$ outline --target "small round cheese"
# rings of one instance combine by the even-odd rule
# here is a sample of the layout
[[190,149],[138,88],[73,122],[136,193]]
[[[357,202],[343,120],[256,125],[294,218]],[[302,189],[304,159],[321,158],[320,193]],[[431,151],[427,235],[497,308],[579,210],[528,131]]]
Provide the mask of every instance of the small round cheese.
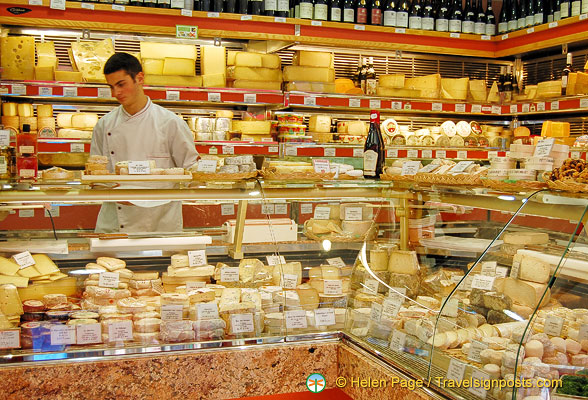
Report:
[[566,344],[566,349],[567,353],[574,355],[580,353],[581,349],[582,351],[582,346],[576,341],[569,338],[565,340]]
[[149,333],[156,332],[160,330],[161,320],[157,318],[145,318],[134,322],[134,327],[135,331],[142,333]]
[[457,134],[463,137],[468,137],[471,133],[471,128],[470,124],[465,121],[459,121],[456,126],[456,130]]
[[566,352],[566,343],[565,339],[558,337],[553,337],[550,339],[553,344],[555,347],[556,351],[558,351],[564,353]]
[[455,136],[457,131],[457,129],[456,124],[452,121],[445,121],[441,126],[441,134],[444,134],[450,138]]
[[525,353],[527,357],[538,357],[540,360],[543,356],[543,345],[540,341],[536,340],[530,340],[529,342],[525,344]]
[[485,372],[489,375],[490,379],[499,379],[501,375],[501,367],[495,364],[487,364],[483,366],[483,371]]

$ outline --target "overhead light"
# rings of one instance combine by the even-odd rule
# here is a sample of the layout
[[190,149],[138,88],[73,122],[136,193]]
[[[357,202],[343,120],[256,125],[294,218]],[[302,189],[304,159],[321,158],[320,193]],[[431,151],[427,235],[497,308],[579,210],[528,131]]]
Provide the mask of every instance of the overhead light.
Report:
[[516,198],[515,196],[507,195],[501,195],[497,197],[499,198],[499,199],[508,201],[512,201],[516,200]]
[[332,244],[330,240],[326,239],[322,241],[322,244],[324,251],[329,252],[331,249]]

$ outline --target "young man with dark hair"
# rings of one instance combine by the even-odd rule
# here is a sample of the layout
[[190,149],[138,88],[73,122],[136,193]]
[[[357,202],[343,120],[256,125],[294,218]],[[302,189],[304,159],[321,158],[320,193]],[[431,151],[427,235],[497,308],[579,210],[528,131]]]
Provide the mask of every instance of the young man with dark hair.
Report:
[[[125,53],[116,53],[108,59],[104,67],[104,72],[107,82],[120,105],[100,119],[94,129],[90,151],[91,155],[100,155],[108,157],[108,170],[114,172],[116,162],[154,160],[157,168],[189,168],[197,162],[198,154],[195,148],[192,134],[186,122],[170,111],[153,103],[143,90],[144,76],[140,62],[132,55]],[[183,227],[181,202],[168,202],[164,205],[159,202],[126,202],[120,203],[104,202],[96,224],[96,232],[172,232],[181,231]],[[173,184],[156,184],[158,189],[173,188]],[[155,187],[142,183],[141,187]]]

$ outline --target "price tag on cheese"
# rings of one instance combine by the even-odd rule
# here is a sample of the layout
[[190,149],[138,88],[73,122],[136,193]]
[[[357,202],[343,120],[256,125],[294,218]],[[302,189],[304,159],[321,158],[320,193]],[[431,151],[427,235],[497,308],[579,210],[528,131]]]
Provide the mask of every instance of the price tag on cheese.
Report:
[[393,101],[391,104],[392,111],[393,110],[402,110],[402,102],[397,101]]
[[274,255],[266,256],[266,257],[268,265],[273,266],[278,265],[282,265],[286,263],[284,256]]
[[[365,30],[365,26],[363,25],[354,25],[354,29],[357,30],[363,31]],[[397,30],[398,32],[398,29]]]
[[544,333],[551,336],[560,336],[564,323],[564,319],[560,317],[553,315],[549,315],[545,318],[544,327]]
[[195,250],[193,251],[188,251],[189,263],[189,267],[194,267],[203,266],[207,264],[206,250]]
[[50,8],[52,9],[61,10],[65,10],[66,8],[66,1],[64,0],[51,0],[50,3]]
[[330,258],[326,260],[329,265],[334,266],[341,267],[345,267],[346,265],[342,258],[341,257],[338,257],[334,258]]
[[288,213],[288,205],[286,204],[275,204],[275,214],[278,215],[284,215]]
[[71,143],[70,146],[70,152],[75,153],[83,153],[85,152],[85,148],[83,143]]
[[473,104],[471,110],[472,113],[482,113],[482,105],[477,104]]
[[433,111],[439,112],[442,111],[443,106],[442,103],[432,103],[431,108],[432,112]]
[[552,101],[550,105],[552,111],[557,110],[559,110],[559,101]]
[[274,204],[262,204],[261,209],[261,213],[264,215],[273,215],[275,212],[275,208]]
[[421,163],[418,161],[408,161],[403,163],[401,175],[404,176],[411,175],[415,175],[418,171],[420,168]]
[[218,306],[216,303],[201,303],[197,305],[197,315],[199,320],[208,319],[219,319]]
[[216,12],[208,12],[207,14],[208,18],[218,18],[220,17],[220,13]]
[[324,149],[324,156],[327,157],[335,157],[336,153],[336,148],[330,147]]
[[383,301],[382,308],[382,314],[381,319],[392,320],[397,316],[403,303],[395,300],[395,299],[388,298]]
[[483,372],[476,368],[472,368],[472,377],[471,381],[472,385],[468,388],[468,392],[469,392],[483,400],[486,399],[486,391],[485,387],[491,387],[487,381],[490,380],[490,375],[484,372]]
[[396,149],[388,149],[387,152],[387,158],[398,158],[398,150]]
[[39,90],[39,95],[42,96],[51,96],[53,95],[53,91],[51,87],[40,87]]
[[361,100],[359,99],[354,98],[350,98],[349,101],[349,107],[351,107],[356,108],[361,107]]
[[356,158],[362,158],[363,156],[363,148],[354,148],[353,151],[353,157]]
[[379,289],[379,281],[375,279],[365,279],[364,283],[364,287],[370,292],[374,294],[377,294]]
[[292,310],[290,311],[286,311],[285,315],[286,321],[286,329],[307,329],[306,310]]
[[97,97],[100,98],[111,98],[112,96],[111,89],[107,87],[99,87],[97,90]]
[[475,275],[474,277],[471,285],[472,289],[492,290],[493,285],[495,278],[495,276],[491,277],[489,276],[479,275]]
[[5,349],[20,348],[20,329],[15,329],[13,330],[4,330],[0,331],[0,349]]
[[342,295],[342,281],[340,280],[324,280],[324,294],[327,295]]
[[214,146],[213,146],[209,148],[209,150],[208,154],[213,155],[217,155],[218,153],[218,148]]
[[556,22],[553,22],[549,23],[548,27],[550,28],[554,28],[558,26],[558,23]]
[[21,218],[29,218],[34,217],[34,209],[26,209],[22,210],[22,209],[18,211],[18,217]]
[[10,131],[8,130],[0,130],[0,147],[6,147],[10,145]]
[[486,262],[482,262],[481,271],[482,275],[489,276],[496,276],[497,261],[488,261]]
[[537,105],[537,111],[545,111],[545,102],[538,102]]
[[376,322],[381,320],[382,310],[382,305],[378,303],[374,302],[372,302],[372,304],[370,314],[370,319]]
[[[459,173],[463,173],[468,167],[474,163],[474,161],[460,161],[448,171],[455,174]],[[459,154],[458,153],[458,158],[461,158]]]
[[588,340],[588,324],[581,324],[579,330],[578,341],[587,340]]
[[99,287],[110,288],[118,288],[119,284],[119,274],[116,272],[101,272],[99,276]]
[[530,110],[530,105],[528,104],[523,104],[522,107],[522,112],[524,113],[528,113]]
[[281,277],[281,286],[286,289],[296,289],[296,287],[298,283],[298,276],[294,274],[283,274]]
[[501,108],[502,107],[493,105],[491,108],[491,113],[494,114],[501,114]]
[[239,268],[237,267],[222,267],[221,270],[221,282],[238,282],[239,280]]
[[588,108],[588,98],[584,98],[580,100],[580,107],[583,108]]
[[183,319],[183,305],[170,304],[161,305],[160,313],[162,321],[177,321]]
[[454,33],[450,33],[450,37],[453,38],[460,38],[460,33],[452,32]]
[[406,32],[405,28],[395,28],[395,33],[402,34],[406,33]]
[[112,323],[108,325],[108,334],[110,342],[121,341],[133,340],[133,334],[132,321],[128,320]]
[[407,158],[418,158],[418,150],[414,149],[409,149],[411,150],[407,150]]
[[67,345],[76,344],[76,325],[50,325],[50,339],[51,345]]
[[317,326],[330,326],[336,324],[335,311],[333,308],[321,308],[314,310],[316,323]]
[[331,172],[330,167],[330,162],[329,160],[321,159],[314,159],[312,160],[314,168],[314,169],[316,173],[329,173]]
[[29,0],[28,3],[30,5],[38,6],[42,6],[43,4],[43,0]]
[[381,101],[379,100],[369,100],[369,105],[370,109],[380,109],[381,107]]
[[[208,101],[211,102],[221,102],[221,94],[219,93],[208,93]],[[178,93],[179,95],[179,92]]]
[[206,286],[206,282],[202,281],[189,281],[185,283],[186,287],[186,292],[189,292],[196,289],[203,288]]
[[35,265],[36,262],[29,251],[25,251],[14,255],[12,257],[15,262],[20,266],[20,270],[30,266]]
[[235,154],[235,146],[228,145],[224,145],[222,148],[224,156],[225,155],[230,155]]
[[279,147],[275,146],[269,146],[268,149],[268,153],[273,154],[278,154],[279,152]]
[[555,142],[555,138],[545,138],[547,139],[540,140],[537,144],[535,148],[534,155],[536,157],[547,157],[549,156],[551,152]]
[[345,210],[344,220],[351,221],[360,221],[364,220],[362,215],[363,209],[360,207],[346,207]]
[[572,150],[570,158],[571,157],[573,159],[580,159],[581,152],[579,151],[573,151]]
[[77,345],[90,344],[102,343],[102,333],[101,324],[97,323],[91,324],[82,324],[76,326],[76,341]]
[[391,301],[396,302],[403,303],[406,298],[406,288],[395,287],[391,287],[390,289],[389,287],[388,297]]
[[88,3],[82,3],[81,6],[82,9],[93,10],[95,9],[94,4]]
[[496,277],[506,277],[508,272],[508,268],[506,267],[496,267]]
[[330,217],[330,213],[331,211],[329,207],[317,206],[314,211],[314,219],[323,220],[328,220]]
[[484,350],[488,349],[488,344],[475,340],[471,342],[471,344],[467,357],[468,360],[476,362],[481,362],[480,356],[480,352]]
[[257,103],[256,94],[244,94],[244,103],[249,104],[253,104]]
[[113,4],[112,6],[112,10],[119,11],[123,12],[127,10],[126,9],[125,6],[121,5]]
[[429,173],[433,171],[438,168],[439,168],[439,165],[437,164],[432,163],[430,164],[429,164],[419,170],[420,173]]
[[181,14],[182,16],[191,17],[193,16],[193,14],[192,10],[182,8],[181,10]]
[[492,37],[489,35],[482,35],[481,38],[481,40],[485,40],[487,41],[491,40]]
[[148,161],[129,161],[128,163],[128,167],[129,175],[149,175],[151,172],[150,166],[150,162]]
[[393,350],[398,351],[402,351],[404,348],[406,341],[406,335],[405,333],[398,330],[394,330],[390,343],[390,349]]
[[249,333],[254,332],[254,325],[253,316],[250,312],[246,314],[231,314],[231,332],[234,334],[245,333]]
[[513,278],[517,279],[519,275],[520,266],[520,262],[518,261],[513,260],[512,266],[510,274],[510,277]]
[[466,112],[466,105],[464,104],[455,104],[455,111],[458,112],[462,113]]
[[313,97],[307,96],[305,97],[304,98],[304,105],[307,106],[316,106],[316,97]]
[[422,158],[426,158],[430,159],[433,158],[432,155],[433,154],[432,150],[422,150]]
[[[300,213],[303,214],[310,214],[313,212],[312,208],[312,204],[308,203],[304,203],[300,205]],[[329,210],[329,214],[330,216],[330,212]]]
[[511,105],[510,108],[510,113],[516,113],[518,112],[517,105]]
[[436,150],[435,155],[436,158],[439,159],[445,159],[447,158],[446,151],[444,150]]
[[529,28],[527,29],[527,33],[533,33],[535,31],[534,27]]
[[230,216],[235,214],[235,208],[234,204],[222,204],[221,207],[221,215],[224,216]]
[[448,367],[446,376],[448,380],[455,382],[462,382],[465,374],[466,364],[457,360],[458,359],[451,358],[449,363],[449,367]]
[[77,91],[77,87],[64,87],[63,90],[63,96],[69,98],[73,97],[77,97],[78,95]]
[[216,172],[217,164],[217,160],[204,160],[202,159],[198,161],[197,171],[199,172],[203,172],[212,173]]
[[21,95],[26,95],[26,86],[22,84],[12,84],[11,87],[11,92],[12,94]]

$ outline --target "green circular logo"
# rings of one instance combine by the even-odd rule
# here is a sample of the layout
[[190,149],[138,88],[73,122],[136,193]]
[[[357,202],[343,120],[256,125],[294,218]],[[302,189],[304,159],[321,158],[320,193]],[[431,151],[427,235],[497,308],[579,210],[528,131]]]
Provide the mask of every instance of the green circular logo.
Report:
[[309,391],[313,393],[319,393],[323,391],[326,387],[326,381],[323,375],[317,373],[313,373],[308,377],[306,381],[306,385]]

